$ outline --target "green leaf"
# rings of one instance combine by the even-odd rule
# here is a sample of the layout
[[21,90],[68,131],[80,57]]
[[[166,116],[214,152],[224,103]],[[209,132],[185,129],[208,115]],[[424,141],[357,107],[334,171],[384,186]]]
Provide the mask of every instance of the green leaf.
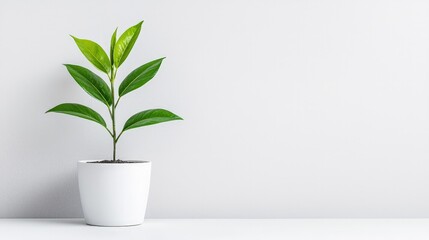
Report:
[[109,58],[106,53],[102,48],[101,46],[91,40],[81,39],[71,36],[72,37],[83,54],[95,67],[102,71],[106,73],[109,73],[111,69],[111,65],[109,59]]
[[129,130],[134,128],[166,122],[176,120],[183,120],[182,118],[167,110],[161,109],[150,109],[152,110],[148,110],[140,112],[134,115],[128,119],[124,125],[123,131]]
[[114,49],[116,42],[117,38],[116,40],[117,30],[119,28],[116,28],[111,38],[110,53],[110,58],[111,64],[113,67],[114,61],[113,55]]
[[119,88],[119,96],[122,96],[142,86],[152,79],[155,76],[159,69],[164,58],[160,58],[160,59],[155,60],[145,64],[139,67],[133,71],[124,79]]
[[46,113],[51,112],[61,113],[75,116],[79,117],[96,122],[105,127],[106,127],[106,124],[104,120],[100,114],[90,108],[87,107],[83,105],[72,103],[65,103],[57,106],[47,111]]
[[88,69],[77,65],[64,64],[71,75],[80,86],[90,95],[99,100],[108,106],[112,105],[112,98],[109,86],[106,83],[103,79]]
[[116,43],[114,49],[114,63],[117,69],[122,63],[123,63],[129,54],[134,45],[134,44],[138,37],[141,30],[141,28],[143,21],[142,21],[137,24],[136,25],[131,27],[124,32],[120,37]]

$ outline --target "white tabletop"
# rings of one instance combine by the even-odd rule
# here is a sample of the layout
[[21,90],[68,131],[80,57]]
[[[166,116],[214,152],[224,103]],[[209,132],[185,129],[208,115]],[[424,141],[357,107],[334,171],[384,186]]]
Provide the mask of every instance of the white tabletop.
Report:
[[370,240],[374,239],[399,240],[429,239],[429,219],[168,219],[148,219],[143,225],[132,227],[97,227],[85,225],[83,219],[0,219],[0,239],[14,240],[18,239],[45,240],[54,239],[58,240],[65,239],[81,240],[90,239],[100,239],[104,240],[115,239],[131,240],[135,239],[144,240],[201,240],[205,239],[264,240],[277,239],[310,240],[325,239],[334,240],[338,239],[345,240],[349,239]]

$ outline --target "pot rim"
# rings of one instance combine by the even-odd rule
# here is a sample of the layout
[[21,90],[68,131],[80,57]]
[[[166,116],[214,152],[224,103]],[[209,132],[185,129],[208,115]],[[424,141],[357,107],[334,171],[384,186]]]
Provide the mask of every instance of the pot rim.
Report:
[[[121,165],[138,164],[151,164],[151,161],[139,160],[130,160],[124,159],[124,161],[130,161],[126,163],[97,163],[97,165]],[[82,164],[93,163],[99,161],[104,161],[102,160],[80,160],[79,159],[78,164]]]

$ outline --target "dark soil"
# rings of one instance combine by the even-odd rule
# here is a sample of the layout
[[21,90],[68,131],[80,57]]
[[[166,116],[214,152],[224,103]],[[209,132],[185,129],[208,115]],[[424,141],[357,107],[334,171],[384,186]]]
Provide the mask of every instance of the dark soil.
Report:
[[134,161],[130,161],[116,160],[101,160],[103,161],[99,161],[87,162],[90,163],[115,163],[113,164],[122,163],[138,163]]

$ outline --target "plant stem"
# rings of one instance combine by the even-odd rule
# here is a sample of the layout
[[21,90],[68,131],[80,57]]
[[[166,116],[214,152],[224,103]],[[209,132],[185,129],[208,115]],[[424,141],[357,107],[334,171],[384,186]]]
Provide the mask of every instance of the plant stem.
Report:
[[113,106],[116,108],[121,98],[121,96],[119,96],[115,105]]
[[113,159],[111,160],[115,161],[116,159],[116,145],[117,141],[116,136],[115,114],[116,105],[115,102],[114,86],[114,82],[116,74],[116,72],[114,73],[113,67],[112,65],[110,84],[111,82],[111,86],[112,104],[111,114],[112,124],[112,130],[113,148]]
[[116,141],[118,141],[121,136],[123,132],[122,130],[118,136],[117,135]]

